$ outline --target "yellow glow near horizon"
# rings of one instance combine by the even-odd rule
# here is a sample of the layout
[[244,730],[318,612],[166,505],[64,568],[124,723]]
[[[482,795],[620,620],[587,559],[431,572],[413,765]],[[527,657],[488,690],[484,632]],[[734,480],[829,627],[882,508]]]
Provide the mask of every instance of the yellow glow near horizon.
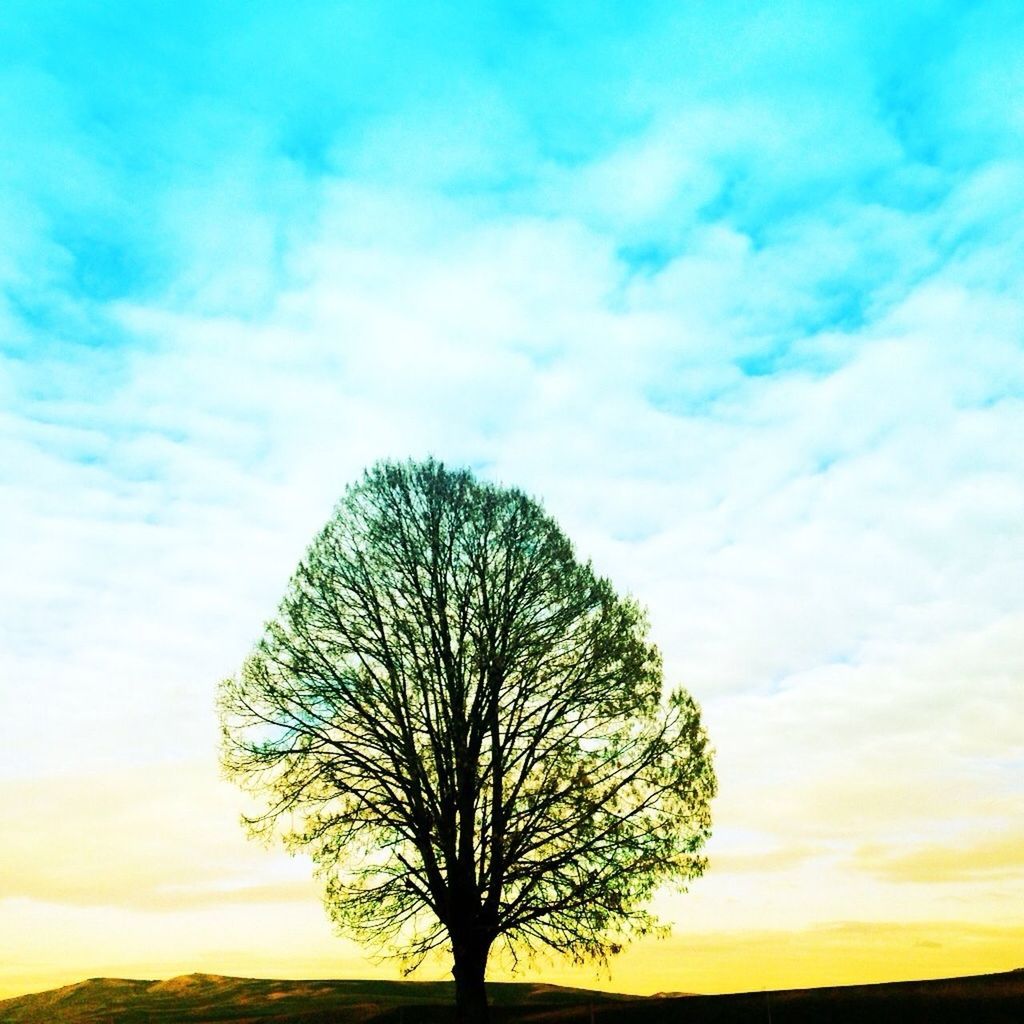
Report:
[[[0,962],[0,998],[57,986],[95,976],[166,977],[195,971],[244,976],[398,978],[394,964],[372,962],[356,945],[332,934],[307,862],[247,841],[236,822],[241,799],[209,763],[166,765],[129,775],[27,780],[7,786],[7,826],[0,862],[6,900],[0,902],[0,934],[17,938],[17,947]],[[708,993],[881,981],[992,972],[1021,966],[1024,924],[1018,916],[1023,842],[1011,834],[980,840],[958,857],[925,844],[899,853],[853,845],[845,859],[804,846],[755,854],[720,839],[712,843],[710,871],[686,895],[660,897],[656,909],[675,926],[666,940],[641,939],[612,962],[608,971],[541,958],[514,973],[497,957],[489,974],[495,980],[532,980],[642,994],[664,991]],[[417,978],[446,978],[447,965],[440,958],[426,965]],[[962,921],[947,916],[950,904],[965,908]],[[973,878],[958,873],[968,860]]]
[[[972,926],[950,921],[895,925],[861,923],[788,931],[696,932],[660,940],[640,940],[613,961],[609,971],[541,961],[512,972],[498,965],[488,972],[491,981],[531,981],[644,995],[658,992],[703,994],[856,984],[994,973],[1021,967],[1024,927]],[[126,977],[160,979],[195,972],[251,977],[400,979],[395,967],[369,962],[350,944],[324,933],[322,908],[312,903],[238,908],[233,912],[164,911],[151,915],[23,905],[0,912],[0,928],[19,927],[20,955],[0,966],[0,999],[75,983],[90,977]],[[410,980],[450,980],[444,968],[435,962]],[[197,931],[211,937],[196,944]]]

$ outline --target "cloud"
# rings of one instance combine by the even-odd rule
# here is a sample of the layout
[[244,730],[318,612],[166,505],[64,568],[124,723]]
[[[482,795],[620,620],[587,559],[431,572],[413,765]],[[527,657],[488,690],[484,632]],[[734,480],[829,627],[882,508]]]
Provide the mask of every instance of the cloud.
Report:
[[971,834],[951,836],[946,843],[909,851],[866,846],[857,851],[858,860],[864,869],[890,879],[922,883],[967,880],[1019,878],[1024,861],[1024,836],[1017,832],[1009,831],[999,835],[979,837]]
[[241,802],[230,787],[217,780],[211,765],[184,762],[104,774],[40,778],[5,784],[1,901],[31,900],[73,907],[97,907],[159,912],[214,908],[223,904],[318,903],[309,862],[267,852],[245,840],[239,821]]

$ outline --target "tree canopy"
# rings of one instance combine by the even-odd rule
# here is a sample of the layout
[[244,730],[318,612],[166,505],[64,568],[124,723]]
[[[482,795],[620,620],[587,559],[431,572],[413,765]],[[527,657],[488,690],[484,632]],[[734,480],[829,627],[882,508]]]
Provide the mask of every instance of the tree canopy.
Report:
[[538,503],[515,489],[499,487],[431,461],[375,464],[346,493],[298,566],[276,614],[239,673],[221,684],[222,762],[228,774],[265,801],[265,812],[247,820],[253,831],[279,834],[292,849],[310,852],[325,885],[326,908],[342,931],[402,955],[411,968],[433,949],[451,946],[460,1018],[486,1020],[485,968],[496,942],[516,953],[546,947],[579,960],[608,957],[628,938],[656,925],[646,905],[660,883],[688,881],[702,872],[715,782],[707,740],[695,701],[681,688],[664,695],[662,665],[641,607],[576,558],[571,543]]

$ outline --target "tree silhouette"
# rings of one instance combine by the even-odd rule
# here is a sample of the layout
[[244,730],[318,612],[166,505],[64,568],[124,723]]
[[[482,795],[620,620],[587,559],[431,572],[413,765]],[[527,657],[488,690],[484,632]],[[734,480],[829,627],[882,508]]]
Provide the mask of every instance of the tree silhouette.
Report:
[[489,953],[498,942],[515,954],[545,946],[580,961],[616,953],[625,939],[657,925],[645,906],[658,884],[699,876],[715,781],[698,707],[683,689],[664,697],[660,653],[647,639],[644,611],[575,558],[571,543],[538,504],[517,490],[501,488],[431,461],[375,464],[344,496],[298,566],[278,611],[238,675],[221,683],[222,761],[228,775],[265,800],[266,813],[246,820],[253,832],[280,835],[291,849],[310,852],[325,886],[325,904],[340,930],[400,955],[410,971],[432,950],[451,944],[458,1019],[477,1022],[489,1017],[484,980]]

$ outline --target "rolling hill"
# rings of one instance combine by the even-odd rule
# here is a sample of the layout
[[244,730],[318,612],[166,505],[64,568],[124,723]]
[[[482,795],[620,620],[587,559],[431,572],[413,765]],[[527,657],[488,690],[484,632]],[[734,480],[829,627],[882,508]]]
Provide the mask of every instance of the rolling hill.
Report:
[[[510,1022],[601,1022],[605,1024],[761,1024],[861,1024],[925,1024],[1018,1024],[1024,1020],[1024,969],[1002,974],[941,980],[709,996],[634,997],[540,984],[498,983],[489,984],[495,1024]],[[162,981],[97,978],[45,992],[0,1001],[0,1024],[205,1024],[212,1021],[227,1024],[440,1024],[452,1018],[452,983],[439,982],[331,981],[280,981],[193,974]]]

